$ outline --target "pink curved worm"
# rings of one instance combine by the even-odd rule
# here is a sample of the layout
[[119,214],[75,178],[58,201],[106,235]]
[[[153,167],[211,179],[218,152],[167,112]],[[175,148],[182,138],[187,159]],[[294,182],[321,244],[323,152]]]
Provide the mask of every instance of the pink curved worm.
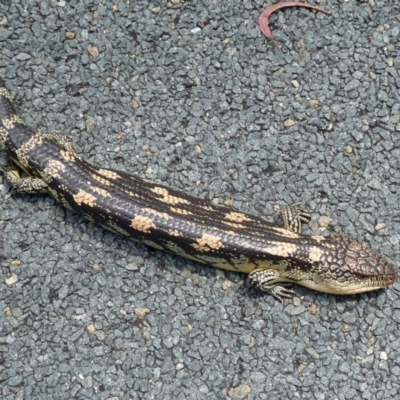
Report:
[[280,2],[282,3],[277,3],[270,6],[262,12],[259,18],[259,25],[262,33],[268,38],[272,40],[277,48],[280,49],[280,45],[278,43],[274,38],[270,30],[268,23],[269,16],[276,11],[282,8],[291,7],[304,7],[316,10],[328,14],[332,13],[321,8],[310,4],[298,2]]

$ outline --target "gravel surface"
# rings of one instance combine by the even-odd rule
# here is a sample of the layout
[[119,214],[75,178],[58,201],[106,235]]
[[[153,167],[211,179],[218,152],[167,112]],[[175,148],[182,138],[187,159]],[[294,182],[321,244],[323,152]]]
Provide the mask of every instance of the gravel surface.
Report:
[[[400,134],[399,56],[400,8],[397,1],[322,0],[317,4],[334,12],[331,16],[298,8],[279,11],[270,18],[274,36],[282,46],[281,52],[261,35],[256,20],[267,4],[260,0],[178,1],[9,0],[0,2],[0,69],[21,116],[35,128],[72,134],[78,152],[99,165],[122,169],[203,197],[279,221],[275,208],[280,204],[301,201],[312,211],[313,222],[306,232],[320,234],[343,232],[379,251],[399,266]],[[250,289],[243,275],[216,270],[130,242],[93,225],[63,208],[48,196],[17,195],[0,179],[0,398],[6,399],[386,399],[400,398],[400,284],[376,293],[348,297],[332,296],[297,287],[297,298],[284,303]]]

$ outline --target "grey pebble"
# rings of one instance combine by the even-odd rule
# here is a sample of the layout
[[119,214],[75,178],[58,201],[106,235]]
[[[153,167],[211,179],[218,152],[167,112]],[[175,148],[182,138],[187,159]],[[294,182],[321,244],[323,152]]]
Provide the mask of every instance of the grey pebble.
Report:
[[[0,69],[21,116],[33,127],[72,135],[77,151],[89,160],[108,167],[130,171],[222,204],[227,200],[244,211],[279,220],[274,205],[303,200],[316,221],[322,215],[333,219],[322,234],[345,233],[383,253],[398,265],[399,231],[399,93],[397,44],[399,31],[398,6],[383,0],[367,3],[332,0],[326,7],[334,13],[330,16],[294,7],[272,14],[270,24],[283,49],[279,51],[260,34],[257,22],[263,2],[173,2],[156,13],[148,2],[39,2],[20,1],[0,3],[0,15],[8,16],[0,31],[1,52]],[[400,298],[397,284],[383,291],[348,297],[327,295],[296,287],[299,303],[282,303],[250,289],[241,274],[223,272],[133,243],[90,224],[47,197],[11,193],[0,176],[0,263],[3,278],[0,282],[0,398],[199,399],[226,399],[229,393],[241,393],[248,399],[308,398],[321,400],[395,398],[398,394]],[[68,85],[86,84],[73,96],[67,93]],[[19,282],[7,287],[5,278],[16,273]],[[92,56],[87,49],[96,45],[100,55]],[[321,234],[318,228],[305,227],[307,233]],[[150,309],[139,318],[135,309]],[[224,281],[234,282],[229,290],[224,290]],[[295,125],[285,128],[286,120],[295,120]],[[377,223],[384,223],[387,227],[376,232]],[[66,39],[66,31],[75,33],[74,39]],[[93,122],[88,133],[86,121]]]

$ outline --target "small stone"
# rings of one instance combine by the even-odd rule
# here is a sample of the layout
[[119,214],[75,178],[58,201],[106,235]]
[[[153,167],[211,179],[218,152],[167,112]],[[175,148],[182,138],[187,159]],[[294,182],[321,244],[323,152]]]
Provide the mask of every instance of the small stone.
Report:
[[88,46],[88,50],[89,54],[93,57],[98,57],[99,55],[98,47],[96,46]]
[[91,133],[94,129],[95,125],[95,121],[92,119],[88,119],[87,121],[86,119],[85,126],[87,133]]
[[169,0],[171,1],[167,2],[166,6],[169,8],[170,8],[180,3],[182,3],[187,0]]
[[394,61],[392,57],[390,57],[386,59],[386,62],[388,66],[392,67],[394,65]]
[[5,41],[11,36],[12,32],[6,29],[2,29],[1,31],[0,29],[0,42]]
[[[290,315],[295,316],[295,315],[299,315],[305,312],[306,310],[305,306],[304,306],[300,304],[300,299],[298,299],[298,304],[293,304],[296,306],[290,311]],[[296,303],[295,302],[295,301],[292,302]]]
[[318,306],[314,303],[312,303],[309,307],[309,312],[314,315],[318,313]]
[[232,286],[232,282],[228,280],[224,280],[222,287],[225,290],[229,290]]
[[353,153],[353,147],[351,146],[346,146],[345,149],[346,153],[349,154]]
[[301,85],[300,84],[297,80],[292,80],[291,82],[294,87],[297,88]]
[[104,331],[100,330],[96,331],[94,333],[98,340],[102,340],[101,341],[105,339],[106,337],[106,333]]
[[150,313],[151,310],[148,308],[135,308],[134,311],[137,317],[141,319],[144,319],[148,313]]
[[298,306],[302,303],[301,302],[300,298],[296,297],[293,297],[293,304],[294,306]]
[[22,53],[24,52],[20,53],[15,57],[16,60],[21,61],[25,61],[30,59],[31,57],[32,56],[27,53]]
[[12,275],[8,278],[5,279],[5,283],[9,286],[10,286],[16,283],[17,281],[18,283],[18,276],[14,274]]
[[332,220],[331,218],[324,216],[320,216],[318,219],[318,226],[322,229],[323,229],[327,228]]
[[22,309],[18,307],[13,309],[12,310],[12,316],[14,316],[16,318],[20,317],[23,313],[22,314]]
[[199,388],[199,392],[203,394],[207,394],[209,391],[208,387],[207,386],[203,384],[203,386],[202,384]]
[[288,119],[284,121],[284,127],[288,128],[293,126],[296,125],[296,121],[295,121],[292,119]]
[[68,31],[65,33],[66,39],[71,40],[75,38],[76,37],[76,33],[71,31]]
[[298,372],[301,373],[302,373],[307,366],[308,365],[302,364],[301,363],[298,367]]
[[312,358],[316,360],[320,358],[319,354],[312,348],[307,348],[305,349],[306,351]]
[[354,330],[354,327],[351,325],[344,323],[343,322],[341,328],[343,332],[350,332]]
[[384,229],[388,226],[384,223],[379,223],[375,226],[375,230],[379,231],[380,230]]
[[229,397],[236,399],[243,399],[248,396],[251,392],[251,390],[250,386],[246,384],[243,384],[235,388],[231,388],[227,390],[227,393]]
[[89,376],[85,377],[82,381],[82,385],[86,388],[91,388],[93,385],[93,380],[91,376]]
[[233,200],[231,199],[226,199],[224,202],[225,205],[229,207],[232,206],[233,202]]
[[130,263],[125,265],[125,269],[130,271],[134,271],[138,270],[138,265],[135,263]]

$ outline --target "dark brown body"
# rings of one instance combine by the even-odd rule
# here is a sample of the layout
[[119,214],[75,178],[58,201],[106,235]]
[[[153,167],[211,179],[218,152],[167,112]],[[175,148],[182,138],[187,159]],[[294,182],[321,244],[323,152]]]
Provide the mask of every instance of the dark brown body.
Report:
[[[26,126],[16,115],[4,84],[0,80],[0,149],[4,150],[14,167],[5,172],[6,180],[19,192],[47,192],[66,207],[81,213],[89,219],[113,231],[161,250],[170,252],[223,269],[250,273],[253,282],[276,295],[282,294],[281,288],[275,284],[282,282],[295,282],[320,291],[341,294],[359,293],[384,287],[397,279],[396,269],[375,252],[344,236],[309,236],[273,225],[258,217],[220,206],[161,185],[146,181],[133,175],[91,165],[76,154],[70,141],[57,135],[39,133]],[[21,178],[19,170],[25,171],[29,177]]]

